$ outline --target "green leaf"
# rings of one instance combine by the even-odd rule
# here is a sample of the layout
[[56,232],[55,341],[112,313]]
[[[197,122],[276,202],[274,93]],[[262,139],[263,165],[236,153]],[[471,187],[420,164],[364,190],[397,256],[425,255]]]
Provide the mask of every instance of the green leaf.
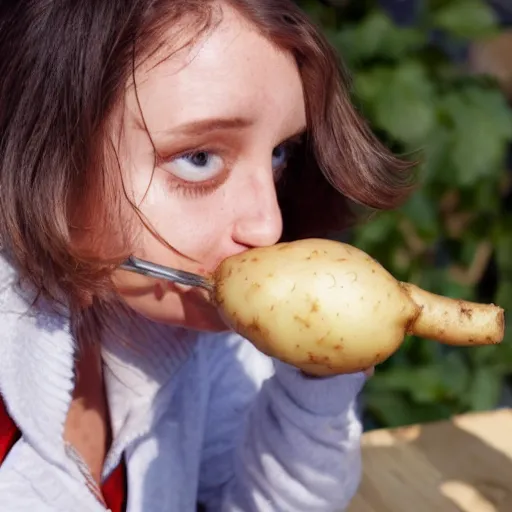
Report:
[[411,221],[416,227],[419,232],[425,236],[432,236],[438,233],[438,227],[436,209],[435,203],[426,196],[425,189],[421,189],[412,195],[408,202],[402,207],[402,211],[410,222]]
[[498,284],[498,286],[495,298],[495,302],[505,309],[508,310],[512,309],[512,281],[510,277],[502,276],[502,278]]
[[441,377],[446,394],[455,399],[466,391],[470,383],[470,379],[471,379],[469,367],[464,359],[461,351],[455,349],[448,353],[441,361],[440,368]]
[[500,202],[496,201],[496,197],[498,197],[500,193],[499,188],[499,181],[500,175],[497,175],[497,179],[481,180],[477,187],[475,189],[474,199],[472,207],[484,212],[494,213],[497,214],[501,208]]
[[451,156],[451,152],[453,143],[453,131],[447,127],[438,124],[432,132],[430,133],[425,145],[425,153],[426,155],[423,175],[425,184],[427,185],[434,181],[447,186],[452,185],[454,180],[453,177],[456,173],[456,168]]
[[377,66],[365,71],[361,71],[355,74],[353,79],[354,87],[354,93],[357,98],[366,104],[365,106],[370,110],[374,110],[374,104],[383,90],[387,85],[392,75],[392,71],[390,68],[382,66]]
[[407,61],[390,70],[387,83],[382,83],[377,96],[374,107],[376,124],[398,140],[408,144],[415,145],[423,141],[433,128],[435,123],[435,112],[432,105],[434,94],[433,87],[423,66],[419,62]]
[[390,392],[377,392],[374,394],[366,394],[365,399],[365,404],[368,411],[383,425],[391,428],[449,418],[453,413],[446,404],[440,403],[418,404],[407,399],[402,394]]
[[434,402],[443,396],[444,392],[443,374],[441,366],[433,364],[417,368],[409,367],[400,367],[394,368],[383,374],[376,374],[373,379],[375,379],[371,384],[371,388],[376,387],[381,390],[408,393],[416,403],[427,403]]
[[512,138],[512,115],[500,91],[472,87],[466,90],[452,93],[443,98],[442,106],[445,116],[451,120],[453,126],[451,156],[452,160],[457,172],[456,180],[462,186],[474,185],[479,179],[495,175],[502,172],[502,165],[508,141]]
[[415,402],[428,404],[429,403],[435,402],[443,396],[443,387],[441,369],[435,365],[431,365],[423,367],[417,368],[411,381],[411,395]]
[[499,269],[501,274],[505,277],[512,279],[512,260],[511,256],[512,252],[512,231],[505,230],[501,234],[498,239],[495,245],[496,253],[496,258]]
[[502,375],[491,367],[478,367],[472,377],[469,392],[469,403],[472,410],[479,411],[489,410],[495,408],[499,400],[501,391],[502,379]]
[[449,270],[445,270],[444,278],[440,281],[439,286],[439,293],[447,297],[457,299],[470,300],[474,300],[474,290],[472,285],[468,285],[462,284],[453,280],[449,274]]
[[373,10],[357,25],[348,26],[336,33],[331,35],[330,39],[348,61],[353,64],[363,61],[380,57],[387,59],[398,59],[413,53],[427,42],[426,34],[416,28],[404,28],[396,26],[386,14],[380,10]]
[[450,3],[436,12],[433,17],[434,26],[443,30],[459,38],[468,39],[475,39],[495,34],[498,25],[496,17],[491,7],[485,2],[481,0],[458,0],[460,1]]
[[360,24],[347,27],[342,30],[332,38],[334,45],[339,49],[346,59],[352,62],[371,58],[379,53],[382,42],[386,35],[393,27],[389,19],[378,11],[370,13]]
[[390,58],[400,59],[412,54],[424,46],[427,42],[427,35],[423,32],[416,28],[399,28],[395,26],[386,35],[381,47],[381,55]]
[[336,19],[334,7],[328,6],[319,2],[316,0],[300,0],[299,4],[301,8],[307,11],[308,15],[313,21],[322,26],[325,31],[328,28],[332,29],[335,27],[335,23]]
[[383,391],[370,394],[367,393],[365,397],[366,407],[381,423],[390,427],[395,427],[414,423],[416,419],[408,401],[404,396],[397,393]]
[[384,373],[377,372],[373,378],[368,383],[368,387],[371,389],[376,389],[409,393],[415,385],[415,375],[416,369],[405,366],[402,366],[391,369]]
[[363,247],[367,248],[384,241],[389,236],[390,232],[396,230],[396,218],[394,213],[381,213],[381,214],[363,226],[360,227],[357,234],[357,246],[364,250]]

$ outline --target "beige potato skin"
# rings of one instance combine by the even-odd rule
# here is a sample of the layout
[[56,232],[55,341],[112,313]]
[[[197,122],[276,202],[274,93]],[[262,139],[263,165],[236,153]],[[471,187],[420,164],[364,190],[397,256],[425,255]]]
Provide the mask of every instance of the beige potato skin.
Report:
[[[344,244],[322,240],[303,240],[295,243],[255,249],[230,258],[220,266],[215,277],[216,285],[215,299],[228,323],[238,332],[250,340],[263,352],[295,365],[312,374],[348,373],[363,370],[381,362],[401,344],[406,323],[411,317],[419,313],[417,306],[403,292],[398,282],[365,253]],[[395,316],[388,313],[390,309],[396,310]]]
[[[485,344],[499,342],[503,335],[503,311],[490,311],[491,306],[472,305],[479,329],[486,323],[487,329],[481,330],[483,337],[474,332],[475,322],[466,316],[466,321],[459,325],[453,320],[457,314],[454,304],[462,302],[435,296],[418,288],[399,282],[377,262],[364,252],[350,245],[322,239],[309,239],[262,248],[257,248],[231,257],[222,262],[212,277],[214,288],[212,298],[227,324],[250,341],[262,352],[287,362],[313,375],[326,375],[358,372],[382,362],[398,349],[407,333],[430,335],[434,333],[432,321],[444,320],[445,330],[439,341],[455,344]],[[501,317],[501,324],[489,331],[489,323],[498,322]],[[420,319],[419,329],[415,331],[414,323]]]
[[411,325],[411,333],[421,337],[433,339],[446,344],[458,346],[477,346],[500,343],[503,339],[505,323],[503,309],[493,305],[482,304],[461,300],[457,300],[433,294],[409,283],[401,283],[404,289],[415,303],[421,307],[421,313]]

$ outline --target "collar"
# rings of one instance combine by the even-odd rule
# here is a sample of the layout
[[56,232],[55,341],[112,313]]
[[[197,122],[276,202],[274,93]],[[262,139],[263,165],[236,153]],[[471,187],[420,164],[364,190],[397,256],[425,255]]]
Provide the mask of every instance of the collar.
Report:
[[9,413],[22,432],[26,440],[47,459],[63,467],[69,467],[62,440],[65,422],[73,388],[76,345],[70,333],[70,322],[66,315],[51,311],[47,304],[39,302],[37,307],[31,307],[36,295],[20,287],[16,271],[4,256],[0,256],[0,323],[2,330],[0,337],[0,390]]
[[[33,307],[35,294],[20,287],[17,272],[4,255],[0,254],[0,384],[0,392],[10,415],[22,432],[24,437],[44,458],[69,471],[71,462],[66,453],[63,440],[64,426],[71,400],[74,386],[74,364],[77,353],[77,344],[71,332],[69,318],[66,312],[56,312],[41,300]],[[137,417],[130,412],[144,401],[148,404],[191,355],[197,340],[198,333],[185,329],[160,326],[147,321],[138,332],[131,345],[118,344],[112,335],[101,342],[105,367],[105,379],[114,431],[125,432],[128,427],[126,419]]]

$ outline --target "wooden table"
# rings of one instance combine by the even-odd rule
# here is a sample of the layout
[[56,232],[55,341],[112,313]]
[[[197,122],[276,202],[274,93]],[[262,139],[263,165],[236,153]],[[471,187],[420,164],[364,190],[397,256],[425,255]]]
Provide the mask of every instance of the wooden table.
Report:
[[363,453],[364,473],[362,483],[358,493],[347,512],[512,512],[512,410],[507,409],[493,412],[463,415],[450,421],[390,430],[379,430],[366,433],[363,437]]

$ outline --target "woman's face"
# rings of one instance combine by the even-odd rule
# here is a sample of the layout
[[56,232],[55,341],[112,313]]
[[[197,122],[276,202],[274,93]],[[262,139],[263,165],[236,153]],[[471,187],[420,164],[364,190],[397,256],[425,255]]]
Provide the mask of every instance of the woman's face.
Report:
[[[157,240],[149,230],[142,228],[133,248],[133,255],[161,264],[202,274],[213,271],[224,258],[253,247],[272,245],[279,240],[282,230],[282,220],[276,196],[275,183],[306,124],[305,106],[301,80],[294,59],[271,44],[229,7],[223,7],[223,18],[219,25],[193,46],[169,56],[168,49],[146,61],[136,72],[136,88],[128,87],[122,118],[122,130],[117,134],[119,159],[128,192],[147,220],[172,249]],[[203,292],[118,270],[114,278],[118,291],[129,306],[145,316],[156,321],[204,330],[225,329],[214,308],[208,304]],[[176,44],[171,35],[177,31],[169,28],[169,44]]]

